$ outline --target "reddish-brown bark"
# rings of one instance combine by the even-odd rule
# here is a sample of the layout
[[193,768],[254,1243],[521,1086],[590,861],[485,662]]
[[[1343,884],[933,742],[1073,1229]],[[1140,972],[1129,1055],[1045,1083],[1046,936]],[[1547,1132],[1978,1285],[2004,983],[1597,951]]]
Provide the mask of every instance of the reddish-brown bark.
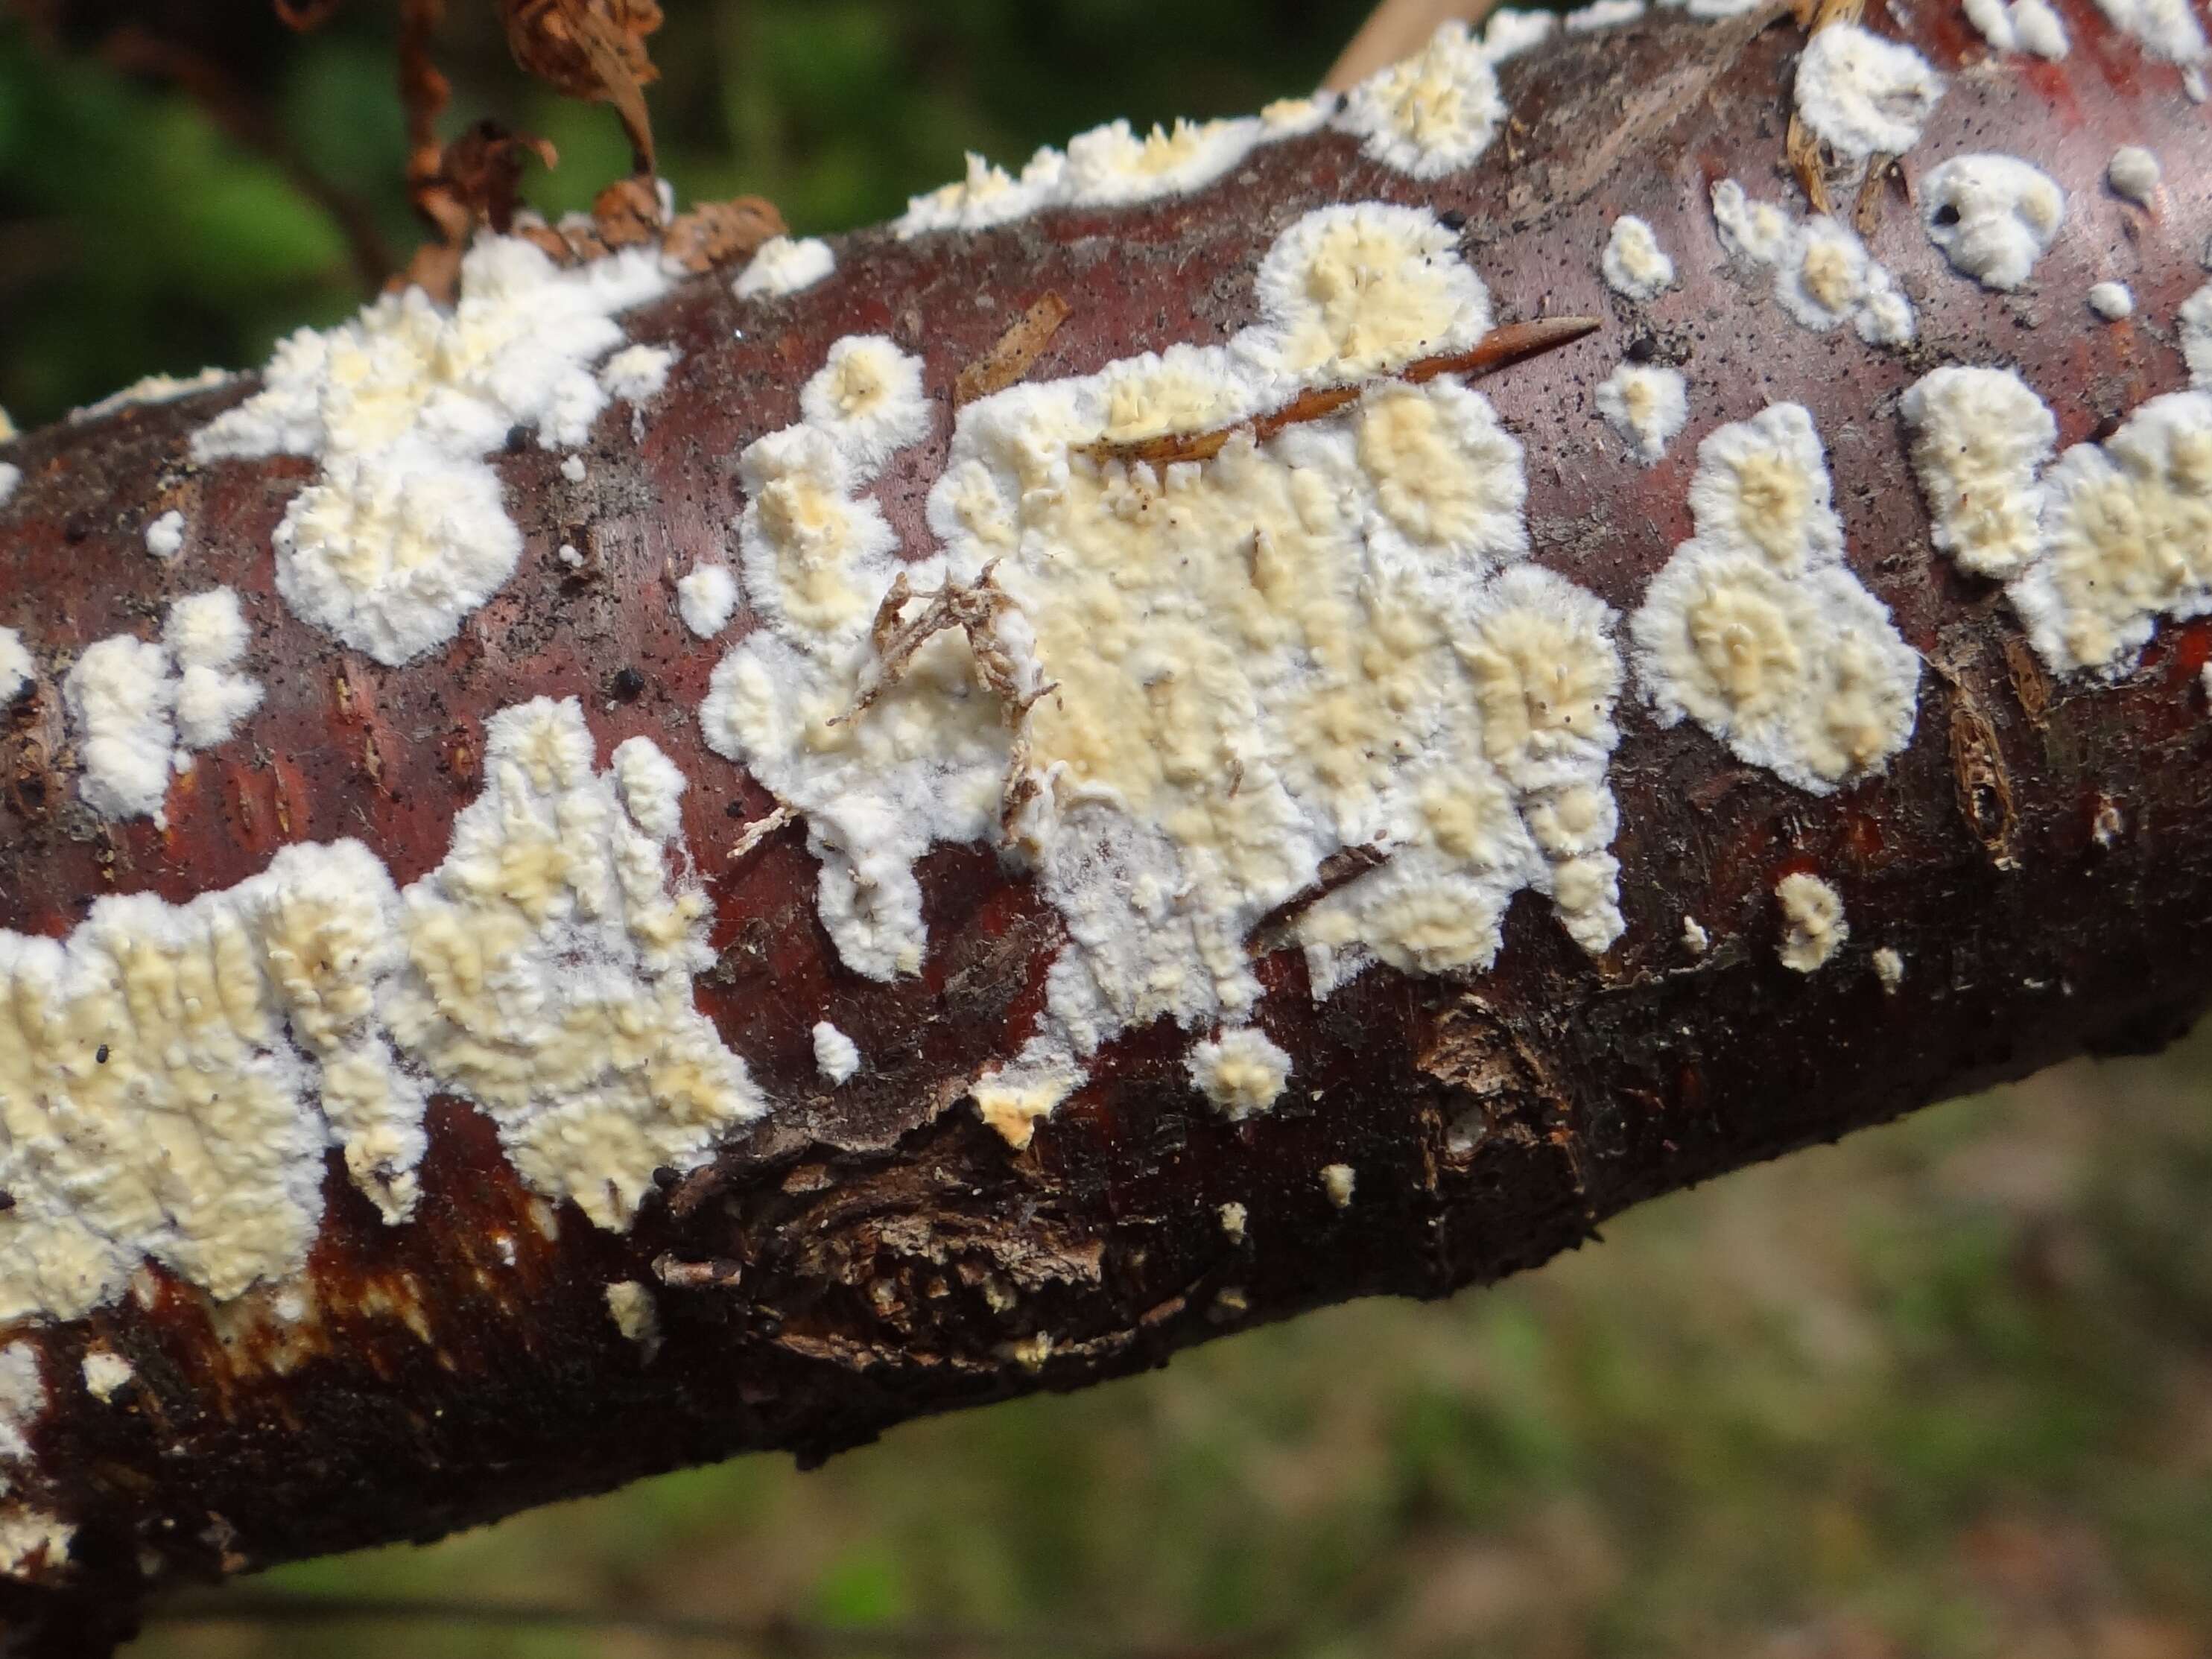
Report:
[[[233,392],[30,435],[9,452],[26,476],[0,544],[0,622],[76,644],[144,623],[171,595],[220,581],[246,598],[269,696],[244,743],[205,756],[172,793],[166,830],[84,813],[50,681],[0,727],[0,927],[59,936],[100,893],[149,890],[175,900],[253,875],[285,842],[362,836],[405,883],[441,858],[494,710],[538,694],[583,696],[600,749],[647,733],[691,775],[684,832],[715,899],[717,961],[698,997],[775,1107],[618,1236],[568,1210],[548,1242],[484,1117],[437,1101],[417,1218],[387,1228],[332,1164],[313,1273],[327,1319],[322,1348],[287,1373],[187,1286],[33,1334],[58,1379],[96,1337],[131,1360],[139,1384],[114,1407],[62,1388],[34,1433],[42,1506],[76,1525],[71,1561],[0,1585],[11,1652],[101,1651],[161,1588],[383,1540],[419,1538],[688,1462],[769,1448],[817,1460],[911,1416],[1141,1370],[1211,1334],[1359,1294],[1440,1295],[1543,1261],[1628,1204],[2072,1054],[2155,1046],[2193,1018],[2212,982],[2212,727],[2198,684],[2212,625],[2164,626],[2140,670],[2112,689],[2045,678],[1998,593],[1936,556],[1895,419],[1896,394],[1942,362],[2019,363],[2074,443],[2185,375],[2163,325],[2196,284],[2212,208],[2212,140],[2173,71],[2111,31],[2087,0],[2062,0],[2073,56],[1997,60],[1949,9],[1870,18],[1954,75],[1921,149],[1994,149],[2033,158],[2069,188],[2070,227],[2021,295],[1990,295],[1949,271],[1900,195],[1882,200],[1869,244],[1917,301],[1922,339],[1901,354],[1802,329],[1715,252],[1706,189],[1723,175],[1779,193],[1797,27],[1779,14],[1705,26],[1672,13],[1539,52],[1502,70],[1514,125],[1466,174],[1419,185],[1329,134],[1266,147],[1219,187],[1136,209],[1055,212],[981,235],[845,238],[836,276],[791,301],[740,305],[722,275],[691,281],[635,320],[684,356],[640,444],[609,416],[579,485],[529,446],[497,460],[529,549],[520,573],[445,651],[386,670],[296,622],[273,593],[269,534],[307,463],[186,465],[185,441]],[[1928,660],[1914,741],[1883,777],[1815,799],[1626,702],[1615,765],[1626,937],[1593,961],[1524,896],[1494,972],[1458,981],[1373,972],[1316,1004],[1295,951],[1267,955],[1265,1021],[1297,1068],[1272,1114],[1229,1125],[1193,1093],[1174,1029],[1130,1031],[1018,1153],[961,1104],[963,1083],[1027,1032],[1060,924],[988,846],[939,848],[923,866],[931,953],[920,977],[882,986],[843,969],[815,915],[815,867],[796,823],[727,858],[770,796],[702,744],[696,713],[720,652],[677,621],[672,576],[731,544],[738,451],[796,416],[796,389],[839,336],[879,331],[920,353],[947,410],[958,374],[1048,292],[1070,309],[1028,372],[1049,378],[1178,341],[1216,341],[1253,315],[1250,271],[1276,232],[1316,204],[1370,198],[1455,210],[1502,318],[1603,316],[1601,333],[1495,375],[1484,388],[1528,446],[1535,555],[1626,611],[1688,527],[1689,441],[1647,470],[1598,448],[1592,388],[1631,349],[1687,367],[1699,422],[1802,400],[1826,437],[1854,568]],[[1818,869],[1845,892],[1855,941],[1895,945],[1911,967],[1893,996],[1856,955],[1808,976],[1780,965],[1772,885],[1791,869]],[[1624,307],[1597,276],[1607,226],[1624,210],[1650,220],[1685,280],[1652,307]],[[910,554],[928,549],[921,505],[951,428],[949,412],[878,488]],[[609,1321],[602,1289],[660,1266],[662,1344],[651,1358]],[[2118,143],[2148,143],[2166,162],[2166,198],[2146,216],[2100,191],[2104,163]],[[808,1028],[826,1016],[857,1039],[870,1069],[832,1096],[817,1078]],[[200,530],[184,569],[147,557],[144,526],[185,501]],[[2142,321],[2093,325],[2080,295],[2116,268],[2132,278]],[[1334,1207],[1317,1173],[1335,1162],[1359,1171],[1352,1203]],[[1715,935],[1701,959],[1680,944],[1686,911]],[[1214,1216],[1233,1200],[1250,1215],[1241,1243]],[[489,1253],[495,1228],[520,1248],[511,1269]],[[1013,1346],[1042,1334],[1050,1355],[1025,1365]]]

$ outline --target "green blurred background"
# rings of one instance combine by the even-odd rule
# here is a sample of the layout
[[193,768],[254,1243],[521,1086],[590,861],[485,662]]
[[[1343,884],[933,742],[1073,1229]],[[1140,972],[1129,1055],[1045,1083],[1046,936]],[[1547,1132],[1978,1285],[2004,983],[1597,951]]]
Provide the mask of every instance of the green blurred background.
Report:
[[[445,1542],[283,1569],[247,1589],[484,1603],[534,1602],[788,1627],[780,1637],[704,1644],[593,1626],[161,1625],[133,1652],[154,1656],[554,1656],[1200,1653],[1227,1635],[1257,1656],[1431,1655],[2185,1659],[2212,1646],[2212,1039],[2161,1060],[2067,1070],[1647,1207],[1607,1229],[1607,1242],[1502,1287],[1436,1306],[1364,1304],[1220,1342],[1143,1380],[906,1428],[812,1474],[765,1458],[672,1477]],[[314,37],[286,37],[258,0],[198,0],[273,142],[244,149],[185,96],[82,54],[57,59],[0,16],[0,404],[32,424],[151,371],[254,362],[284,328],[343,314],[359,297],[343,236],[287,173],[303,166],[353,199],[398,258],[409,248],[386,0],[360,0]],[[762,191],[805,232],[878,219],[957,172],[966,148],[1011,162],[1099,119],[1239,112],[1311,84],[1364,15],[1363,0],[944,0],[927,9],[872,0],[672,1],[654,101],[665,170],[686,199]],[[444,44],[458,121],[488,113],[555,139],[565,161],[531,190],[549,212],[582,205],[628,159],[612,116],[542,94],[513,70],[488,8],[461,0]],[[118,1],[68,9],[96,25],[135,9]]]

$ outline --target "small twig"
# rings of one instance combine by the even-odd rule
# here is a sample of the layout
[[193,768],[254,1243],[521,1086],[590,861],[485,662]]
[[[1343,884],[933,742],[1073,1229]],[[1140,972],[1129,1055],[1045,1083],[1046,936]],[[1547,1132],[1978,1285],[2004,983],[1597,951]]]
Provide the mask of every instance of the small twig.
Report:
[[1101,462],[1145,463],[1156,466],[1213,459],[1237,432],[1249,432],[1256,442],[1265,442],[1292,425],[1322,418],[1352,404],[1376,386],[1397,383],[1419,384],[1449,373],[1478,378],[1586,337],[1602,326],[1599,319],[1568,316],[1512,324],[1492,330],[1468,350],[1418,360],[1392,375],[1308,391],[1281,408],[1232,427],[1199,433],[1176,433],[1122,442],[1103,441],[1077,447],[1074,452]]
[[1422,49],[1441,24],[1455,18],[1465,21],[1471,27],[1481,24],[1496,8],[1500,0],[1381,0],[1340,53],[1322,80],[1322,89],[1340,92]]
[[1020,381],[1071,313],[1066,301],[1055,291],[1048,291],[1028,308],[982,356],[962,368],[956,378],[953,400],[957,408]]
[[727,854],[727,861],[735,863],[750,854],[769,836],[793,821],[795,815],[787,805],[779,804],[767,815],[750,823]]
[[[1048,684],[1026,693],[1021,689],[1019,667],[996,636],[994,625],[1012,601],[994,583],[995,559],[985,566],[974,584],[963,584],[948,576],[939,588],[921,593],[911,587],[903,571],[897,573],[879,606],[872,627],[872,643],[877,659],[873,672],[852,706],[829,723],[838,726],[854,720],[897,683],[922,647],[938,633],[957,628],[963,633],[984,687],[1000,697],[1006,725],[1016,726],[1036,701],[1055,687]],[[920,616],[909,622],[902,616],[907,605],[917,599],[928,601]]]

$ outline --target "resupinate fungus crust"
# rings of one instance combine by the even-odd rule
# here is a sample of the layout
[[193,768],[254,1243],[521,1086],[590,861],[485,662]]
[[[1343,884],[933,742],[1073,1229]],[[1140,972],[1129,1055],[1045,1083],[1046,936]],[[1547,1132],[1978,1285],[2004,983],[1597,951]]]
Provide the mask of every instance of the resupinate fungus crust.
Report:
[[[763,1058],[702,1011],[714,907],[684,827],[690,791],[772,797],[731,862],[787,823],[804,829],[815,918],[857,1005],[933,967],[928,859],[957,843],[994,849],[1042,919],[1034,1008],[951,1092],[1016,1149],[1090,1083],[1117,1037],[1164,1033],[1164,1085],[1226,1134],[1272,1133],[1323,1083],[1278,997],[1343,1006],[1369,971],[1476,977],[1495,965],[1516,899],[1556,923],[1565,955],[1609,972],[1641,893],[1624,894],[1614,751],[1653,727],[1811,797],[1881,788],[1922,725],[1922,615],[1852,544],[1853,446],[1903,445],[1947,582],[1996,585],[2042,671],[2087,688],[2128,675],[2163,622],[2212,613],[2212,283],[2178,307],[2154,270],[2069,264],[2068,190],[2028,159],[1956,147],[1943,102],[2020,56],[2063,60],[2068,31],[2044,0],[1968,0],[1969,62],[1947,76],[1869,25],[1818,28],[1794,64],[1795,112],[1845,173],[1911,153],[1912,202],[1879,231],[1765,173],[1696,179],[1677,208],[1592,216],[1572,258],[1613,325],[1661,331],[1689,289],[1818,334],[1902,390],[1858,431],[1774,388],[1750,393],[1644,335],[1608,340],[1573,411],[1539,422],[1492,404],[1467,354],[1544,296],[1491,289],[1511,253],[1425,203],[1435,181],[1511,153],[1516,129],[1498,68],[1561,30],[1549,15],[1500,10],[1342,93],[1284,100],[1249,118],[1096,128],[1010,172],[973,156],[962,179],[915,199],[878,246],[1192,195],[1312,134],[1362,181],[1348,200],[1268,221],[1227,290],[1242,325],[956,398],[921,325],[857,305],[843,335],[788,343],[796,416],[721,455],[733,492],[651,590],[697,670],[677,709],[704,752],[635,735],[602,750],[580,696],[518,696],[494,709],[445,839],[402,880],[365,837],[295,841],[248,876],[183,897],[112,892],[51,933],[0,931],[0,1322],[73,1321],[133,1294],[151,1265],[217,1303],[269,1286],[311,1319],[309,1260],[332,1199],[325,1159],[390,1227],[422,1212],[433,1097],[480,1112],[551,1235],[562,1202],[611,1233],[777,1104]],[[416,672],[515,581],[531,543],[495,459],[535,444],[568,487],[605,479],[604,413],[641,423],[711,368],[636,314],[684,278],[650,246],[563,267],[528,240],[486,234],[469,251],[452,307],[411,289],[282,343],[258,384],[191,438],[193,465],[283,455],[305,464],[266,549],[268,584],[199,579],[220,515],[187,492],[130,521],[162,580],[161,599],[71,645],[0,626],[0,711],[47,695],[82,817],[108,830],[162,823],[186,774],[245,748],[282,684],[271,630],[296,623],[387,670]],[[1932,283],[2004,306],[2066,264],[2063,301],[2179,353],[2194,384],[2141,399],[2074,443],[2026,374],[1922,337]],[[1757,959],[1790,986],[1837,960],[1858,877],[1784,854],[1733,908],[1723,895],[1671,894],[1662,927],[1670,974]],[[1680,516],[1622,594],[1531,529],[1534,469],[1605,470]],[[0,1461],[22,1461],[52,1387],[124,1407],[151,1373],[95,1345],[51,1376],[23,1341],[0,1348]],[[796,314],[852,248],[777,237],[714,298],[750,331]],[[861,1093],[893,1045],[842,1002],[808,1025],[791,1109]],[[592,1319],[649,1359],[664,1344],[662,1291],[623,1269],[593,1279]],[[2107,215],[2151,224],[2185,180],[2137,145],[2099,158]],[[2208,52],[2179,0],[2100,0],[2115,24],[2191,75]],[[66,1556],[71,1522],[18,1502],[0,1505],[0,1571]],[[1565,32],[1745,13],[1738,0],[1601,0]],[[1307,1194],[1357,1219],[1382,1200],[1382,1175],[1316,1158]],[[213,374],[129,388],[85,420],[224,383]],[[1868,953],[1869,994],[1906,986],[1906,957],[1892,944]],[[589,537],[564,526],[542,553],[579,572]],[[1240,1249],[1254,1211],[1228,1201],[1207,1224]],[[38,482],[0,460],[0,514]],[[1006,1348],[1032,1368],[1054,1353],[1041,1332]]]

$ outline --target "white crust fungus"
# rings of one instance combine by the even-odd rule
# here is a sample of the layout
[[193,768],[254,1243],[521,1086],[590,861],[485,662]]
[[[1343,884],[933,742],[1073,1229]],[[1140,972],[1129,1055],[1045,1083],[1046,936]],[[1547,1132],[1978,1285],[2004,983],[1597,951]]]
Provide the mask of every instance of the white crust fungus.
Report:
[[1948,368],[1934,372],[1909,390],[1900,407],[1914,431],[1915,463],[1936,523],[1936,544],[1976,573],[2002,579],[2039,654],[2057,673],[2094,670],[2109,679],[2129,672],[2162,616],[2182,619],[2212,611],[2212,392],[2199,389],[2154,398],[2139,407],[2105,441],[2075,444],[2048,465],[2056,425],[2039,398],[2010,371]]
[[1894,994],[1901,986],[1905,975],[1906,963],[1902,954],[1893,947],[1884,945],[1874,951],[1871,958],[1873,969],[1885,994]]
[[1820,215],[1797,222],[1781,205],[1749,199],[1738,181],[1725,178],[1713,184],[1711,198],[1721,243],[1729,257],[1774,270],[1776,297],[1794,320],[1815,331],[1825,331],[1848,322],[1866,343],[1878,346],[1904,346],[1915,337],[1917,322],[1910,300],[1887,269],[1874,259],[1856,233],[1842,222]]
[[712,638],[727,627],[736,612],[740,597],[735,576],[726,566],[704,563],[696,567],[678,582],[678,612],[686,627],[700,639]]
[[262,702],[264,690],[259,682],[231,672],[246,651],[251,635],[236,592],[228,588],[219,588],[174,600],[166,614],[162,638],[179,670],[174,713],[179,745],[188,751],[211,748],[230,739],[240,723]]
[[1365,139],[1364,152],[1372,159],[1416,179],[1436,179],[1471,165],[1486,151],[1507,113],[1490,56],[1462,21],[1442,24],[1424,50],[1368,77],[1349,91],[1338,125]]
[[1601,260],[1603,279],[1617,293],[1633,301],[1648,301],[1676,282],[1674,261],[1662,249],[1650,224],[1638,216],[1623,215],[1614,220]]
[[185,519],[180,510],[171,509],[161,514],[146,527],[144,539],[149,553],[154,557],[166,561],[175,558],[182,550],[185,538]]
[[1800,872],[1784,877],[1774,890],[1783,915],[1784,931],[1778,954],[1784,966],[1802,974],[1811,974],[1827,963],[1850,936],[1841,896],[1829,883],[1811,873]]
[[2116,27],[2137,40],[2148,52],[2182,67],[2190,97],[2202,102],[2205,94],[2201,72],[2208,58],[2212,57],[2212,47],[2188,0],[2098,0],[2099,7]]
[[294,497],[274,535],[278,592],[301,617],[386,665],[404,663],[442,644],[513,575],[523,545],[489,460],[515,427],[534,427],[546,448],[580,445],[609,397],[591,366],[624,343],[615,313],[663,293],[667,283],[653,250],[633,247],[564,270],[527,240],[485,236],[464,258],[460,301],[448,313],[416,289],[383,297],[337,329],[299,331],[279,344],[258,392],[194,435],[194,459],[301,453],[319,462],[318,477]]
[[20,467],[13,463],[0,462],[0,507],[5,507],[13,496],[20,484],[22,474]]
[[115,392],[70,411],[68,419],[72,425],[102,417],[130,407],[160,404],[229,384],[236,377],[232,371],[213,367],[204,367],[195,374],[185,377],[156,374],[145,376]]
[[149,893],[102,897],[65,941],[0,932],[0,1183],[16,1201],[0,1220],[0,1318],[75,1318],[120,1294],[148,1257],[222,1299],[300,1271],[320,1219],[325,1148],[339,1147],[351,1178],[392,1223],[414,1208],[426,1094],[435,1089],[471,1099],[492,1118],[520,1175],[540,1194],[572,1200],[601,1226],[625,1227],[658,1167],[695,1168],[717,1133],[763,1109],[743,1066],[692,1005],[692,976],[708,962],[703,890],[678,872],[670,765],[641,738],[623,746],[611,776],[591,770],[592,742],[577,703],[540,700],[501,712],[488,724],[483,793],[458,816],[445,861],[402,893],[368,850],[351,841],[284,848],[260,876],[173,907]]
[[1339,1162],[1324,1166],[1321,1173],[1323,1189],[1331,1205],[1340,1210],[1348,1208],[1352,1200],[1356,1187],[1356,1172],[1352,1166]]
[[797,239],[779,235],[763,241],[732,286],[738,298],[785,296],[802,290],[830,276],[836,268],[835,252],[827,242],[818,238]]
[[680,355],[675,348],[640,343],[624,347],[609,356],[599,370],[599,382],[610,397],[636,404],[647,401],[664,390],[670,374]]
[[81,1364],[81,1374],[87,1391],[96,1400],[105,1404],[134,1379],[135,1370],[128,1360],[106,1347],[93,1347],[86,1352]]
[[1688,495],[1695,531],[1653,580],[1632,624],[1640,682],[1662,726],[1691,717],[1741,758],[1817,795],[1882,769],[1911,737],[1920,658],[1898,634],[1885,606],[1863,586],[1843,560],[1843,527],[1832,506],[1825,453],[1806,410],[1784,403],[1710,434],[1699,446],[1698,470]]
[[2069,49],[2069,39],[2063,21],[2048,0],[1965,0],[1965,13],[1991,46],[2000,51],[2031,53],[2054,61],[2066,58]]
[[2176,317],[2179,339],[2193,386],[2212,390],[2212,283],[2199,288],[2179,308]]
[[2116,149],[2107,166],[2106,180],[2115,193],[2147,209],[2153,204],[2161,184],[2161,170],[2156,156],[2147,148],[2131,144]]
[[1911,434],[1911,460],[1933,520],[1933,544],[1971,574],[2002,580],[2020,574],[2039,551],[2043,494],[2038,477],[2054,453],[2057,423],[2041,400],[2014,372],[1984,368],[1947,367],[1929,373],[1908,389],[1899,406]]
[[1899,156],[1911,148],[1943,92],[1943,80],[1911,47],[1883,38],[1856,23],[1837,22],[1817,29],[1801,55],[1794,87],[1796,112],[1813,132],[1839,155],[1861,162],[1877,154]]
[[1194,1044],[1186,1057],[1186,1066],[1193,1082],[1224,1117],[1234,1122],[1271,1109],[1285,1087],[1292,1066],[1288,1054],[1259,1029],[1245,1025]]
[[860,1071],[862,1058],[856,1045],[849,1036],[831,1022],[825,1020],[816,1023],[811,1033],[813,1051],[818,1072],[833,1085],[842,1085]]
[[168,653],[162,647],[127,635],[104,638],[88,647],[64,678],[64,696],[77,739],[80,797],[91,810],[106,818],[159,815],[168,787],[176,737],[175,710],[177,688]]
[[901,351],[891,340],[880,335],[842,337],[830,348],[824,365],[801,388],[801,420],[830,437],[857,469],[871,473],[881,468],[892,453],[927,436],[933,424],[931,407],[923,390],[921,359]]
[[1928,172],[1919,181],[1918,200],[1928,235],[1958,271],[2001,292],[2018,289],[2028,280],[2035,264],[2057,235],[2065,215],[2065,193],[2052,178],[2024,161],[2008,155],[1981,154],[1951,157]]
[[2087,304],[2094,313],[2106,321],[2121,321],[2131,317],[2135,309],[2135,301],[2131,291],[2125,283],[2107,280],[2093,284],[2087,295]]
[[651,1288],[638,1280],[625,1280],[609,1283],[603,1291],[610,1316],[623,1337],[641,1348],[649,1360],[660,1345],[661,1336],[657,1303]]
[[[1621,930],[1607,769],[1621,666],[1607,607],[1559,575],[1526,564],[1523,453],[1484,398],[1451,375],[1415,386],[1386,378],[1409,362],[1468,345],[1489,327],[1488,298],[1448,228],[1423,210],[1364,204],[1314,211],[1282,233],[1256,275],[1261,319],[1226,343],[1123,359],[1087,376],[1017,386],[963,408],[927,514],[943,551],[905,565],[866,489],[873,473],[811,421],[764,437],[741,458],[746,587],[765,623],[719,665],[701,718],[708,741],[807,818],[824,924],[848,967],[880,979],[919,970],[927,945],[913,865],[933,842],[999,839],[1030,864],[1067,930],[1036,1034],[1013,1061],[972,1085],[978,1111],[1016,1146],[1083,1080],[1085,1059],[1115,1031],[1166,1015],[1191,1030],[1247,1028],[1260,992],[1245,941],[1267,915],[1307,896],[1290,929],[1322,996],[1375,960],[1429,973],[1486,967],[1511,894],[1534,888],[1585,950],[1604,951]],[[1153,465],[1099,455],[1092,447],[1222,430],[1284,404],[1304,387],[1373,380],[1356,403],[1262,442],[1233,434],[1212,459]],[[1332,857],[1370,864],[1312,897]],[[872,626],[896,577],[909,594]]]
[[1224,1237],[1233,1244],[1240,1244],[1245,1240],[1249,1217],[1247,1206],[1241,1202],[1231,1201],[1218,1206],[1217,1218]]
[[15,699],[36,678],[36,665],[17,631],[12,628],[0,627],[0,708],[3,708]]
[[1598,410],[1615,432],[1639,459],[1649,465],[1662,459],[1667,444],[1681,431],[1688,415],[1686,380],[1680,370],[1668,367],[1622,363],[1597,389],[1595,396]]
[[1646,13],[1644,0],[1591,0],[1589,3],[1565,15],[1562,21],[1564,28],[1570,33],[1594,32],[1638,20]]

